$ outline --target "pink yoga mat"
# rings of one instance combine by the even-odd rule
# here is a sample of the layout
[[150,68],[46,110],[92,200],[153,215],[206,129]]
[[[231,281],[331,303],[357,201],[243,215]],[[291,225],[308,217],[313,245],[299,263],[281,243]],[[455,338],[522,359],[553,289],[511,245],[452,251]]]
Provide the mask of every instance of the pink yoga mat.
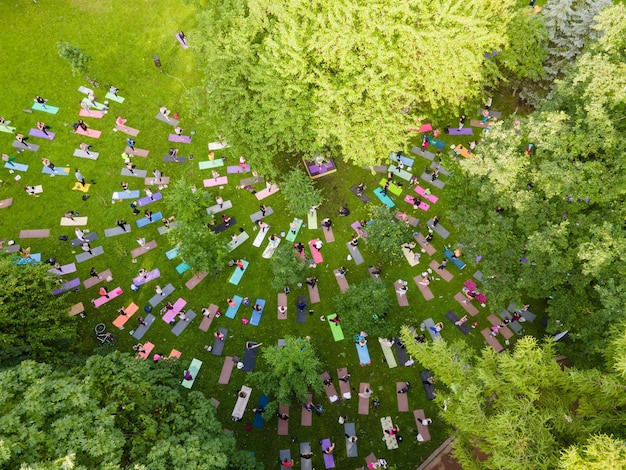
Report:
[[314,244],[316,240],[311,240],[309,243],[309,247],[312,254],[313,259],[316,264],[320,264],[323,263],[323,257],[321,253],[322,252],[318,250],[312,245]]
[[94,138],[100,138],[102,131],[91,129],[87,129],[87,131],[85,131],[81,128],[79,127],[76,131],[77,134]]
[[174,134],[170,134],[168,138],[169,142],[183,143],[187,144],[191,143],[192,137],[190,136],[186,136]]
[[224,177],[220,177],[216,178],[206,179],[203,181],[204,187],[211,187],[228,184],[228,179],[225,175]]
[[81,108],[79,112],[79,116],[82,117],[89,117],[93,118],[100,119],[105,115],[100,111],[96,110],[92,110],[88,111],[82,108]]

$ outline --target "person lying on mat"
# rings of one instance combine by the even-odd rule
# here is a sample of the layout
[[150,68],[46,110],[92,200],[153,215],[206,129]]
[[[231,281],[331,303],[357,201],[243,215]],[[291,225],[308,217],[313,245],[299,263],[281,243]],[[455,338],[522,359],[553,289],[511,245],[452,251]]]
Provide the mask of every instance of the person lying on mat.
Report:
[[259,347],[264,343],[258,343],[247,341],[246,344],[246,349],[251,350]]

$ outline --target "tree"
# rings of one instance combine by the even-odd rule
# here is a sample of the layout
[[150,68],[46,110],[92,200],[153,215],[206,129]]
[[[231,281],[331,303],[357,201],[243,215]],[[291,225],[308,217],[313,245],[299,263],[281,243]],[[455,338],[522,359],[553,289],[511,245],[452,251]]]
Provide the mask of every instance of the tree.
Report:
[[[408,352],[415,357],[438,378],[437,391],[437,402],[444,406],[441,416],[455,430],[454,452],[464,468],[502,469],[548,469],[557,467],[561,450],[573,442],[586,440],[590,432],[595,432],[613,411],[595,413],[579,405],[588,398],[587,381],[593,382],[595,374],[561,369],[555,358],[555,343],[549,342],[539,345],[534,338],[527,336],[518,340],[511,354],[497,354],[489,348],[483,349],[481,356],[474,356],[464,343],[447,344],[443,339],[420,345],[405,327],[401,333]],[[603,383],[595,381],[593,389],[605,388]],[[476,454],[485,455],[479,461]]]
[[53,296],[54,280],[49,275],[45,266],[35,264],[17,265],[9,258],[4,257],[0,259],[0,346],[0,363],[5,364],[27,358],[56,362],[71,353],[73,343],[76,337],[76,320],[68,316],[69,304],[65,296]]
[[82,49],[67,42],[58,42],[57,45],[59,56],[68,61],[74,74],[87,72],[89,68],[89,63],[93,60],[91,56],[82,51]]
[[179,384],[183,366],[177,362],[154,364],[150,361],[138,361],[128,354],[115,352],[106,356],[93,356],[85,363],[70,371],[28,361],[0,373],[3,416],[0,420],[0,432],[3,437],[0,447],[0,462],[7,468],[20,468],[21,463],[32,468],[58,468],[62,466],[84,468],[118,468],[130,466],[161,469],[173,468],[242,469],[253,470],[260,468],[250,453],[237,451],[234,437],[223,432],[215,414],[215,407],[199,392],[184,393]]
[[308,338],[298,338],[290,336],[285,336],[285,346],[264,346],[261,353],[263,359],[268,366],[262,371],[256,371],[251,374],[251,378],[256,385],[268,395],[276,398],[277,403],[286,404],[305,401],[309,392],[321,393],[324,389],[319,377],[323,370],[323,366]]
[[428,115],[447,114],[475,98],[486,81],[483,67],[485,51],[502,50],[508,43],[508,27],[513,11],[513,1],[484,0],[420,2],[397,2],[383,1],[358,4],[345,1],[267,1],[223,0],[200,16],[197,37],[205,38],[204,49],[222,53],[205,55],[205,70],[228,70],[228,73],[208,73],[205,86],[207,104],[197,101],[197,112],[209,106],[215,111],[210,115],[236,151],[247,154],[262,172],[275,172],[273,160],[277,155],[300,159],[304,155],[321,154],[339,156],[358,165],[373,165],[406,138],[406,128]]
[[545,47],[548,38],[543,15],[529,13],[526,2],[522,8],[517,9],[508,28],[509,46],[505,48],[484,65],[488,67],[497,67],[493,74],[497,77],[501,72],[507,80],[511,81],[517,89],[529,80],[541,80],[544,75],[543,63],[547,54]]
[[341,322],[346,330],[357,332],[366,331],[373,336],[387,337],[396,334],[401,323],[400,320],[385,315],[391,305],[391,299],[388,291],[382,283],[372,279],[351,285],[349,290],[345,293],[337,296],[333,299],[335,304],[335,310],[340,313]]
[[393,211],[384,205],[375,205],[370,208],[369,214],[371,221],[364,229],[367,231],[367,246],[378,254],[381,260],[385,262],[392,262],[403,258],[402,245],[412,238],[410,234],[412,232],[405,223],[396,219]]
[[217,273],[223,269],[227,253],[224,241],[217,236],[213,231],[209,229],[211,223],[215,223],[214,216],[207,214],[206,206],[212,203],[210,193],[195,190],[195,187],[184,178],[180,178],[171,185],[172,198],[165,199],[165,203],[169,213],[175,214],[175,227],[168,231],[167,235],[171,242],[178,247],[180,256],[191,268],[196,273],[202,272]]
[[591,436],[588,442],[583,445],[571,446],[564,450],[558,468],[565,470],[603,470],[623,467],[626,457],[626,450],[623,440],[614,438],[606,435]]
[[289,172],[282,181],[280,185],[283,194],[287,202],[286,206],[288,211],[295,216],[301,216],[309,212],[311,208],[322,203],[323,198],[319,189],[315,188],[315,182],[310,178],[301,170],[296,168]]
[[273,289],[282,290],[284,286],[293,285],[305,278],[309,268],[308,264],[296,255],[294,248],[288,243],[281,243],[276,249],[270,261],[270,268],[273,275],[270,280],[270,285]]
[[[601,356],[607,341],[606,332],[612,324],[625,318],[626,289],[620,280],[626,266],[621,254],[626,247],[626,235],[623,230],[622,191],[607,188],[624,188],[626,184],[621,156],[626,125],[620,110],[623,105],[623,90],[626,85],[623,48],[626,12],[622,4],[602,11],[598,17],[597,30],[606,33],[590,44],[571,69],[555,87],[552,100],[545,102],[539,110],[516,127],[508,121],[494,124],[482,143],[475,159],[460,161],[461,171],[456,176],[463,184],[455,194],[455,208],[450,216],[469,255],[482,255],[481,270],[488,278],[483,286],[491,301],[499,305],[529,297],[548,304],[548,332],[570,330],[570,341],[560,347],[579,364],[594,364]],[[535,144],[529,153],[524,151],[529,142]],[[504,209],[502,215],[495,212],[496,205]]]
[[529,81],[520,96],[534,106],[538,106],[542,99],[549,97],[555,80],[563,77],[564,73],[572,64],[587,42],[597,36],[594,29],[596,15],[603,9],[612,5],[611,0],[558,0],[547,3],[543,11],[544,22],[548,33],[547,56],[544,62],[545,73],[542,79]]

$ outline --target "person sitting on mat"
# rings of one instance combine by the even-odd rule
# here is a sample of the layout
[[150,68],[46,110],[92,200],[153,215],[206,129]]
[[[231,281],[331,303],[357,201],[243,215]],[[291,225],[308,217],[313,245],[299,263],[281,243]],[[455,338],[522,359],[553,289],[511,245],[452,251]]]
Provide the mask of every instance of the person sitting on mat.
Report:
[[227,227],[230,225],[231,221],[231,217],[225,214],[223,214],[222,217],[224,225]]
[[256,304],[253,306],[253,310],[257,312],[261,312],[263,309],[259,304]]
[[251,350],[257,348],[263,344],[264,343],[256,343],[248,341],[246,343],[246,348],[247,350]]
[[164,106],[162,106],[159,111],[167,120],[169,120],[169,116],[171,112],[171,111]]
[[330,455],[331,454],[332,454],[335,448],[335,444],[334,443],[330,443],[332,444],[327,448],[324,450],[324,454]]
[[312,287],[310,288],[315,288],[317,281],[318,281],[317,277],[310,277],[306,279],[306,284],[310,286]]
[[176,126],[174,129],[175,134],[179,136],[181,136],[183,132],[183,130],[180,126]]
[[349,209],[347,207],[343,206],[339,209],[339,216],[340,216],[344,217],[349,215],[350,213]]
[[46,105],[44,104],[48,102],[48,99],[45,99],[41,97],[38,95],[36,95],[34,99],[35,102],[39,104]]
[[225,336],[222,332],[218,331],[217,330],[214,334],[214,337],[219,340],[224,342]]

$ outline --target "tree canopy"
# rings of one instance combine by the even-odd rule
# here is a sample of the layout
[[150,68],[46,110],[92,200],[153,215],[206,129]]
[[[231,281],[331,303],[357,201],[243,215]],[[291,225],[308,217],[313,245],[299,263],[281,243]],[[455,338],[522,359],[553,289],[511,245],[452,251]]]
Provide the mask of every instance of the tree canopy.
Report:
[[26,358],[38,360],[56,361],[71,350],[70,346],[76,336],[76,320],[68,316],[69,304],[63,295],[53,296],[54,279],[50,277],[45,266],[32,264],[16,265],[9,257],[2,257],[0,263],[0,362],[7,363]]
[[210,228],[212,223],[218,223],[213,215],[207,214],[206,207],[214,205],[209,193],[199,190],[184,178],[176,180],[172,185],[171,190],[172,197],[164,200],[169,213],[174,215],[176,219],[171,223],[172,227],[166,234],[174,245],[178,247],[181,259],[191,266],[192,270],[197,273],[202,272],[217,273],[223,269],[227,252],[224,244]]
[[263,392],[275,398],[277,402],[286,404],[305,401],[309,392],[321,393],[323,386],[319,376],[323,370],[323,366],[309,338],[298,338],[286,335],[285,340],[285,346],[264,346],[262,350],[262,357],[267,366],[262,370],[255,371],[251,375],[252,379]]
[[92,356],[86,363],[71,370],[54,369],[48,365],[27,361],[0,373],[1,402],[0,433],[3,437],[0,443],[0,461],[5,468],[20,468],[21,463],[36,468],[58,468],[62,466],[81,468],[119,468],[131,465],[141,468],[169,469],[173,468],[242,469],[254,470],[258,467],[250,453],[237,451],[234,438],[223,431],[215,415],[215,407],[199,392],[184,393],[179,383],[183,368],[176,362],[154,364],[150,361],[138,361],[129,355],[116,352],[105,356]]
[[[556,84],[552,99],[518,126],[508,122],[495,123],[482,143],[475,159],[461,161],[464,182],[457,194],[457,206],[450,216],[460,233],[460,238],[473,255],[483,255],[481,271],[490,277],[485,283],[485,289],[496,304],[508,304],[511,300],[520,301],[523,296],[547,300],[550,332],[569,330],[573,347],[566,349],[570,357],[593,364],[606,345],[606,332],[611,324],[623,320],[626,294],[621,278],[626,269],[622,254],[626,245],[623,204],[626,183],[623,158],[625,123],[623,117],[626,83],[623,47],[626,18],[624,5],[604,9],[598,18],[598,30],[605,33],[582,54],[567,75]],[[502,216],[495,212],[496,205],[504,209]]]
[[334,298],[335,309],[339,314],[343,328],[354,333],[365,330],[369,335],[386,337],[395,335],[401,323],[400,318],[396,319],[385,315],[391,305],[391,299],[388,291],[383,283],[372,279],[350,285],[348,291]]
[[341,154],[345,160],[361,165],[373,165],[393,148],[404,143],[407,129],[417,119],[458,110],[479,96],[482,85],[493,79],[494,71],[484,68],[485,52],[504,49],[508,44],[509,25],[515,13],[513,0],[469,0],[462,2],[451,0],[395,2],[384,0],[359,3],[321,0],[310,1],[222,0],[200,15],[198,37],[204,38],[204,66],[208,72],[205,86],[206,105],[193,93],[197,109],[211,109],[219,132],[226,136],[236,150],[249,155],[263,172],[274,172],[272,160],[277,155]]
[[[615,367],[615,358],[610,358],[607,371],[564,369],[555,361],[555,342],[540,343],[528,335],[517,341],[511,354],[497,354],[490,348],[484,348],[479,357],[463,342],[450,344],[441,339],[430,343],[419,343],[412,338],[412,334],[405,327],[402,334],[408,352],[430,370],[437,379],[437,401],[443,409],[440,415],[453,428],[456,438],[453,444],[455,455],[466,469],[520,469],[582,468],[581,461],[612,462],[623,453],[613,441],[599,435],[605,433],[614,435],[616,440],[623,437],[624,373]],[[613,342],[614,350],[624,354],[624,337],[617,337]],[[576,467],[566,467],[565,462],[577,463]],[[477,457],[476,449],[480,450],[481,458]]]

